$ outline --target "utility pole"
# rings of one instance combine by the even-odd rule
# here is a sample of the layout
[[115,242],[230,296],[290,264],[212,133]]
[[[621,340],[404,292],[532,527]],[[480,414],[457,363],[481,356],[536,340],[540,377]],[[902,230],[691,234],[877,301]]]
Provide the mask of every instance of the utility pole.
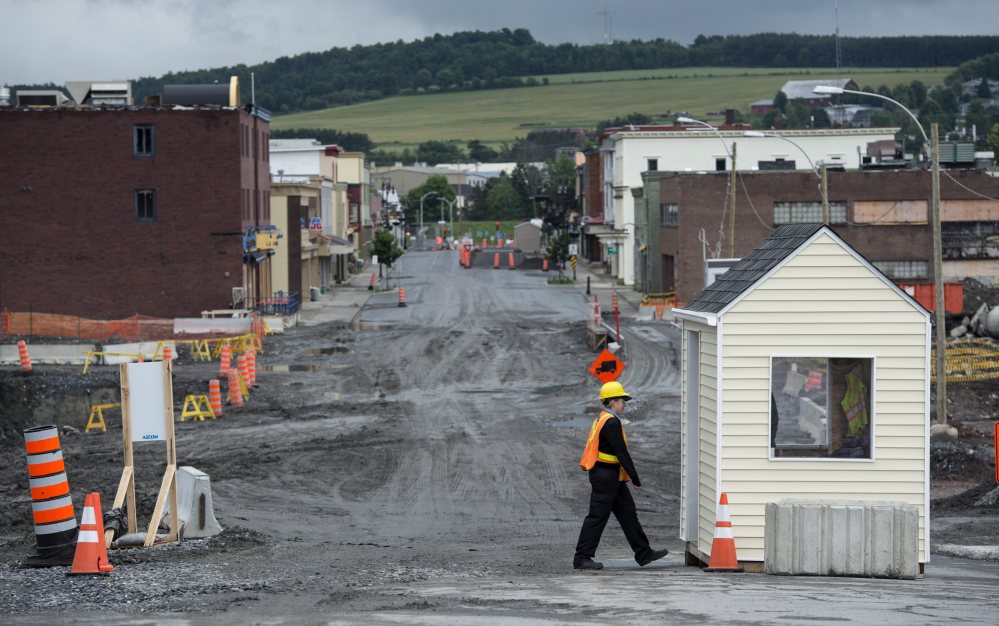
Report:
[[729,217],[728,234],[728,258],[735,258],[735,241],[736,203],[736,185],[737,181],[736,168],[736,143],[733,141],[731,153],[732,168],[730,174],[730,180],[729,184],[730,190],[730,196],[729,201],[731,213]]
[[821,177],[821,194],[822,206],[823,224],[828,226],[830,223],[830,211],[828,197],[828,170],[823,163]]
[[935,363],[936,379],[936,401],[937,423],[947,426],[946,392],[947,394],[945,350],[946,340],[945,317],[945,298],[942,271],[942,240],[939,181],[939,156],[938,123],[931,123],[932,194],[931,213],[933,237],[933,264],[935,297],[936,353]]

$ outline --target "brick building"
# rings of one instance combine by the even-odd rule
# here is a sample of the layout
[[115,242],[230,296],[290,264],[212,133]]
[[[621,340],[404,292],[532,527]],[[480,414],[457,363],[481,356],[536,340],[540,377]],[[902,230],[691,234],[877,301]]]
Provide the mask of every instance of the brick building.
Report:
[[[769,236],[779,224],[822,222],[821,195],[813,172],[770,171],[741,173],[737,196],[733,255],[728,251],[728,173],[648,172],[636,199],[642,223],[647,219],[649,236],[658,240],[647,246],[635,263],[644,267],[644,285],[646,292],[677,291],[679,302],[686,302],[705,287],[705,258],[740,257]],[[925,170],[828,171],[830,226],[839,236],[893,280],[916,284],[932,281],[932,229],[930,223],[931,172]],[[990,282],[999,275],[999,199],[999,179],[977,170],[948,170],[940,176],[944,281],[972,278]]]
[[255,246],[255,230],[269,224],[269,180],[268,157],[269,113],[252,107],[209,107],[77,108],[0,108],[0,169],[4,183],[0,187],[0,229],[6,236],[0,251],[0,305],[12,311],[54,312],[108,320],[138,314],[163,317],[196,316],[203,310],[253,305],[258,299],[270,295],[268,252]]

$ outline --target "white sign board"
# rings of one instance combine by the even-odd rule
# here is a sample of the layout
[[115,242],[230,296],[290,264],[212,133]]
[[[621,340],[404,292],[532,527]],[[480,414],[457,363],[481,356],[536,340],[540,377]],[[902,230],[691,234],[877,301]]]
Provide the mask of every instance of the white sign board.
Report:
[[131,419],[132,442],[137,442],[166,440],[165,386],[167,378],[164,374],[164,361],[133,363],[126,365],[129,390],[128,403]]
[[569,256],[578,256],[578,244],[574,243],[570,243],[568,246],[568,252]]

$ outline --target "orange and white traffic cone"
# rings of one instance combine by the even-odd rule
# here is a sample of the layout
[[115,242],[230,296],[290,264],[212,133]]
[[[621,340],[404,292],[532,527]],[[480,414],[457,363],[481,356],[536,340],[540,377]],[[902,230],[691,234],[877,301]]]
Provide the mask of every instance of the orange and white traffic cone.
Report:
[[251,386],[251,382],[249,374],[248,361],[246,354],[238,356],[237,361],[238,373],[243,382],[244,385],[248,391]]
[[399,286],[398,291],[398,307],[407,307],[405,293],[405,288]]
[[493,265],[493,269],[499,269],[500,263],[500,255],[497,251],[496,253],[494,253]]
[[376,283],[377,281],[377,274],[373,273],[372,274],[371,279],[368,288],[369,291],[373,291]]
[[739,567],[731,522],[728,509],[728,500],[726,492],[722,492],[720,496],[715,530],[708,567],[703,571],[714,572],[744,572],[743,568]]
[[250,387],[255,386],[256,382],[256,368],[255,366],[256,354],[254,350],[250,350],[247,354],[247,366],[250,382]]
[[243,407],[243,397],[238,373],[235,368],[230,368],[228,376],[228,401],[231,406],[236,407]]
[[209,383],[209,404],[215,417],[220,417],[222,413],[222,406],[220,385],[220,381],[217,379],[211,379]]
[[26,342],[23,340],[19,340],[17,344],[19,353],[20,365],[20,371],[24,373],[31,372],[32,370],[32,366],[28,349]]
[[227,377],[229,374],[231,363],[231,344],[227,343],[223,345],[220,360],[220,364],[219,377]]
[[515,270],[515,262],[514,253],[509,251],[508,256],[508,261],[509,269],[511,270]]
[[164,345],[163,349],[163,353],[162,360],[168,362],[172,361],[173,357],[172,349],[168,345]]
[[114,567],[109,563],[104,538],[104,528],[99,493],[94,492],[87,495],[81,520],[75,555],[70,574],[107,574],[114,571]]
[[546,257],[544,260],[543,258],[543,271],[548,273],[549,269],[549,261]]

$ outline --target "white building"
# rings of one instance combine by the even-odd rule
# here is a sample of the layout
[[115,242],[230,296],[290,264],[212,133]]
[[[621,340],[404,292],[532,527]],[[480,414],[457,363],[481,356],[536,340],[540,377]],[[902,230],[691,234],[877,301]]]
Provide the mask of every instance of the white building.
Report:
[[647,171],[726,171],[731,169],[731,153],[735,144],[736,170],[757,170],[763,167],[807,170],[825,166],[858,170],[870,142],[893,140],[899,128],[877,128],[770,130],[746,137],[749,126],[724,126],[717,128],[675,125],[670,126],[633,126],[607,129],[599,136],[603,186],[604,223],[613,226],[601,237],[602,257],[611,259],[611,273],[625,285],[635,284],[635,205],[631,189],[643,187],[641,173]]

